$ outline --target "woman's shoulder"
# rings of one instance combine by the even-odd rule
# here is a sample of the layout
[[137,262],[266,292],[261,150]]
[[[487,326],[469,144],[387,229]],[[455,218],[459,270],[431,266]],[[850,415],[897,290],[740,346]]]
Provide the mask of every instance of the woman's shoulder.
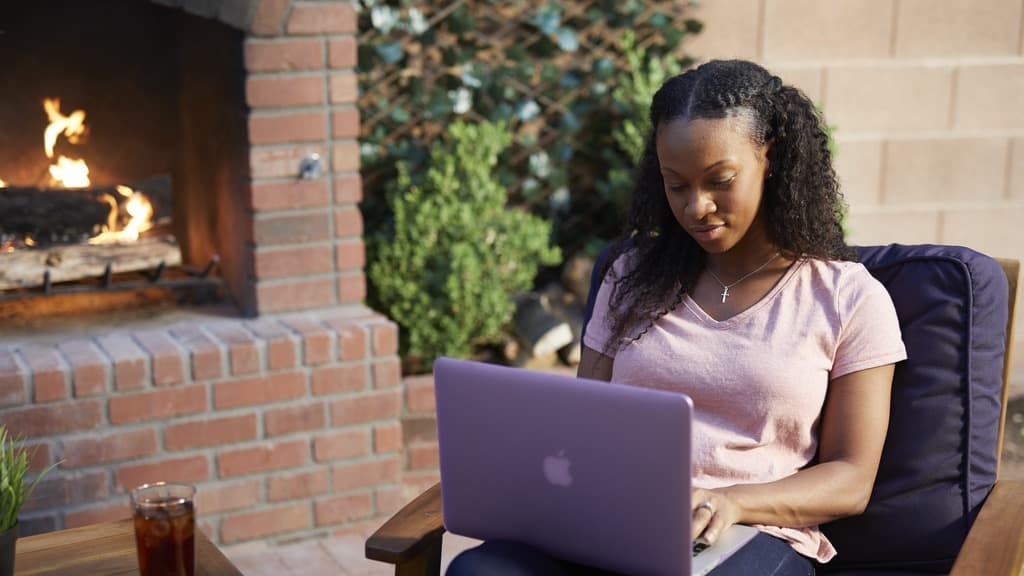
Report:
[[833,260],[807,257],[803,259],[803,266],[804,274],[812,278],[815,283],[834,293],[842,293],[848,297],[854,295],[886,292],[884,287],[867,269],[862,263],[854,261]]

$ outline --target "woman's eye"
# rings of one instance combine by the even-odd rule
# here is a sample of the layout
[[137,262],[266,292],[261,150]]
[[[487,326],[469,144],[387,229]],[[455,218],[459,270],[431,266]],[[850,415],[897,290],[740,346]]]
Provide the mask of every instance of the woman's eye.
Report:
[[714,188],[726,188],[730,186],[734,181],[735,177],[724,180],[716,181],[711,184]]

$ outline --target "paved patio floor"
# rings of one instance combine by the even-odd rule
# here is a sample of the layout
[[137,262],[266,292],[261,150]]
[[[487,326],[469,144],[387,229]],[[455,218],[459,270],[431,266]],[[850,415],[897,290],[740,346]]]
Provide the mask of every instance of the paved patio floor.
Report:
[[[331,538],[311,540],[276,547],[245,551],[226,552],[230,559],[246,576],[383,576],[393,574],[393,566],[366,559],[364,555],[365,538],[357,534]],[[446,533],[443,539],[442,560],[442,574],[452,558],[464,549],[477,545],[479,541]]]

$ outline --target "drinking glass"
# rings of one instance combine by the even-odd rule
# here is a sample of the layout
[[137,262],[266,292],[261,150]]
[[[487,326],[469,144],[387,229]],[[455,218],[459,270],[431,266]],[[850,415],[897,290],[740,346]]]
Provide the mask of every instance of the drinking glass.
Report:
[[195,553],[194,534],[195,529],[194,486],[160,482],[142,485],[130,491],[138,558],[141,576],[194,576]]

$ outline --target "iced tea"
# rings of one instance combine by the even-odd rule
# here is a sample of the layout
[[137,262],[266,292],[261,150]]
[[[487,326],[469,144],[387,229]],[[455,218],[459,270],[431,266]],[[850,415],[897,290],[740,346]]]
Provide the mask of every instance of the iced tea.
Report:
[[143,485],[131,492],[137,551],[141,576],[193,576],[195,549],[194,539],[195,517],[193,500],[194,488],[189,486],[165,484]]

